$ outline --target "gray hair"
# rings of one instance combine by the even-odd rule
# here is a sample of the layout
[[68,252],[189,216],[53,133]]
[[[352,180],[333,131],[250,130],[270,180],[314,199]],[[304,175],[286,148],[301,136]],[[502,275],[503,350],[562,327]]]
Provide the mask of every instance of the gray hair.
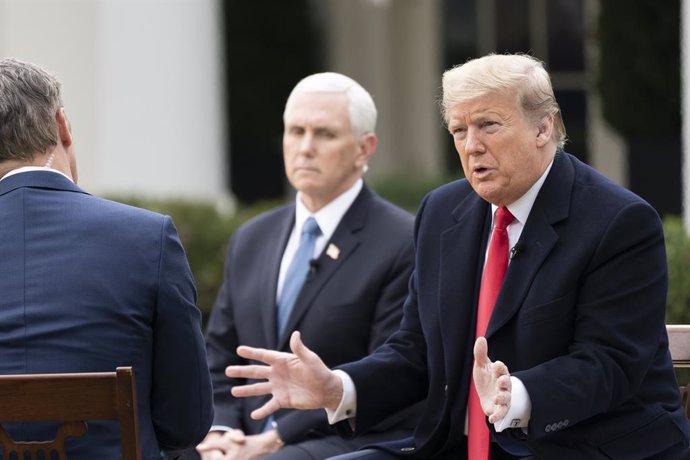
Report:
[[559,147],[563,147],[567,138],[566,131],[559,106],[555,98],[550,78],[541,61],[531,56],[522,54],[491,54],[483,57],[474,59],[446,71],[443,75],[442,83],[443,93],[441,104],[442,113],[445,123],[448,123],[450,109],[457,104],[494,92],[509,89],[517,89],[522,110],[536,124],[545,116],[552,116],[554,120],[554,128],[552,137]]
[[62,105],[61,85],[57,78],[36,65],[11,58],[0,59],[0,161],[13,160],[32,160],[35,154],[46,152],[58,143],[59,135],[55,116]]
[[377,110],[372,97],[359,83],[344,75],[332,72],[324,72],[310,75],[304,78],[294,87],[287,100],[283,117],[285,122],[285,116],[295,94],[300,93],[327,92],[338,92],[346,94],[348,98],[348,108],[351,128],[354,135],[359,136],[363,134],[375,132],[377,116]]

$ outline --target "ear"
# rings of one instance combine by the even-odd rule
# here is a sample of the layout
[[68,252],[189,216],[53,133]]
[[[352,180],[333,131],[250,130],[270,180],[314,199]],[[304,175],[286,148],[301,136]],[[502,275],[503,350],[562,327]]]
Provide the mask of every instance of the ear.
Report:
[[360,168],[367,164],[370,158],[374,153],[376,149],[377,145],[377,136],[373,133],[367,133],[359,137],[358,143],[358,152],[356,162],[356,166]]
[[72,141],[73,141],[69,122],[67,118],[63,107],[60,107],[56,114],[56,121],[58,129],[58,132],[61,144],[66,148],[72,145]]
[[537,125],[538,130],[536,139],[537,147],[543,147],[551,141],[553,132],[554,120],[553,115],[547,115],[540,120],[538,126]]

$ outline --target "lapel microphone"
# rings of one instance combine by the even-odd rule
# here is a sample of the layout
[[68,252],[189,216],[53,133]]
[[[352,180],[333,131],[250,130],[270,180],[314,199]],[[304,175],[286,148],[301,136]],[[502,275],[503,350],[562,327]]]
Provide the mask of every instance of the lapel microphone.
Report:
[[318,260],[316,259],[310,259],[309,262],[309,270],[307,276],[307,280],[311,280],[315,275],[320,265]]
[[509,255],[509,259],[511,260],[517,255],[521,248],[520,247],[519,243],[516,243],[510,250]]

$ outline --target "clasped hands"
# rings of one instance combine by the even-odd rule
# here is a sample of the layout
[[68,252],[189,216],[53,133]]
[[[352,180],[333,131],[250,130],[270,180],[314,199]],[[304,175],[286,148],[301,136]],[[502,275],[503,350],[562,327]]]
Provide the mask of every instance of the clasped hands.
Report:
[[[272,394],[271,400],[252,412],[251,417],[255,419],[262,419],[283,408],[308,409],[327,408],[334,411],[339,405],[343,395],[342,380],[328,368],[319,357],[302,343],[299,331],[294,331],[290,340],[291,353],[241,346],[237,350],[238,355],[246,359],[261,362],[266,365],[257,364],[228,366],[226,372],[227,377],[261,380],[257,383],[234,386],[231,391],[235,397],[246,397]],[[485,337],[480,337],[475,341],[473,375],[476,389],[484,412],[489,418],[489,423],[494,423],[507,415],[511,400],[511,381],[507,366],[500,361],[492,362],[488,357],[488,346]]]
[[200,456],[201,460],[257,460],[278,450],[280,446],[277,441],[278,437],[276,430],[271,430],[261,433],[253,435],[247,435],[241,430],[233,429],[225,432],[219,431],[212,431],[206,437],[196,448]]

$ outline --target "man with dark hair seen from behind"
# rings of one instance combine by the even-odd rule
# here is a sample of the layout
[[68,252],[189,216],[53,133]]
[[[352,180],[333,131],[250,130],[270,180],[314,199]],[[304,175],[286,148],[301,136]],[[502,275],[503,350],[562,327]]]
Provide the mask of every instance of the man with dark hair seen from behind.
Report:
[[541,62],[527,55],[488,55],[449,70],[443,76],[443,113],[466,177],[429,193],[420,206],[415,229],[416,262],[400,328],[375,354],[331,371],[296,333],[291,337],[292,354],[247,347],[237,350],[242,357],[270,364],[227,368],[228,376],[268,380],[232,390],[236,396],[274,395],[253,417],[264,417],[283,407],[326,408],[342,433],[365,430],[387,413],[424,399],[426,406],[413,437],[339,458],[380,459],[405,458],[487,460],[523,458],[553,460],[688,460],[689,423],[684,415],[669,350],[665,324],[667,273],[663,228],[653,207],[562,150],[566,133],[548,75]]
[[[136,379],[142,460],[177,458],[181,452],[202,439],[212,421],[211,389],[192,274],[171,218],[92,196],[77,186],[77,169],[71,128],[63,107],[60,81],[38,66],[13,59],[1,59],[0,68],[0,260],[0,374],[111,372],[119,366],[133,366]],[[115,459],[120,457],[119,429],[115,421],[89,421],[87,435],[65,441],[69,460]],[[53,439],[55,424],[6,424],[9,434],[16,440]]]
[[344,440],[330,429],[324,411],[280,411],[267,421],[251,420],[250,413],[266,401],[262,397],[245,400],[231,396],[230,388],[247,382],[227,379],[224,372],[227,365],[247,363],[234,352],[240,343],[287,351],[291,331],[300,330],[305,342],[320,353],[326,363],[333,366],[361,358],[380,346],[399,325],[413,258],[413,216],[377,196],[361,179],[377,143],[375,128],[377,112],[373,99],[361,85],[345,75],[329,72],[310,75],[299,82],[288,97],[284,112],[283,152],[286,176],[297,191],[295,202],[266,212],[241,227],[232,235],[227,254],[224,279],[207,326],[207,346],[214,386],[215,420],[213,430],[198,450],[204,460],[251,460],[255,459],[288,460],[318,459],[354,450],[367,443],[410,435],[415,422],[414,408],[393,415],[377,425],[372,425],[357,439]]

